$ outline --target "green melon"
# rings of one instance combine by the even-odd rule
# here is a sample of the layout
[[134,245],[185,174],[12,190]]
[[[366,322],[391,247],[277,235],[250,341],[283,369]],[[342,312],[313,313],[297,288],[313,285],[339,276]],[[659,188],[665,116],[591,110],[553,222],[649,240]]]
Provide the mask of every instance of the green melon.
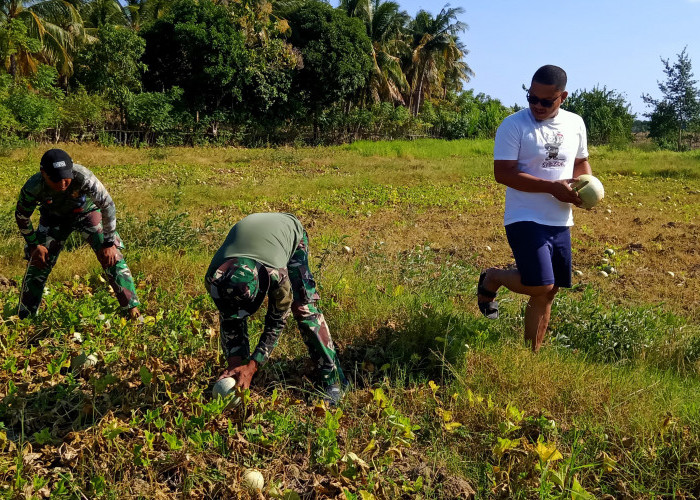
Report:
[[581,206],[582,208],[589,209],[597,205],[604,198],[604,189],[602,183],[597,178],[592,175],[586,174],[582,174],[572,186],[573,189],[577,191],[579,196],[583,202]]

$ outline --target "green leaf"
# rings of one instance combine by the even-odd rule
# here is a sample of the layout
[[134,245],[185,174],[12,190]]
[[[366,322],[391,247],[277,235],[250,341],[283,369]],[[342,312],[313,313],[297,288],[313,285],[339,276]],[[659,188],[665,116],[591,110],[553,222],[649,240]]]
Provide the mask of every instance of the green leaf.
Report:
[[548,473],[548,480],[555,484],[561,488],[564,488],[565,472],[551,469]]
[[120,421],[116,420],[112,420],[103,430],[103,435],[109,440],[113,440],[122,433],[130,430],[130,428],[122,426]]
[[135,445],[133,451],[134,458],[133,459],[133,463],[138,466],[143,466],[145,467],[150,465],[151,461],[142,453],[143,445]]
[[511,449],[515,449],[520,444],[520,440],[512,440],[505,438],[497,438],[497,443],[492,450],[494,455],[500,458],[505,452]]
[[145,438],[148,449],[153,449],[153,443],[156,435],[152,433],[145,429],[144,434]]
[[389,403],[387,396],[383,392],[382,388],[378,388],[373,391],[373,398],[374,402],[378,404],[379,407],[383,408],[388,407]]
[[41,431],[34,433],[33,438],[39,445],[43,445],[54,441],[54,439],[49,428],[47,427],[41,430]]
[[109,385],[118,381],[118,378],[111,374],[107,373],[107,374],[100,378],[93,378],[92,381],[96,394],[102,394]]
[[145,365],[142,365],[139,372],[142,383],[146,386],[147,386],[151,383],[153,376],[151,372],[149,370]]
[[510,420],[516,423],[520,422],[523,418],[524,412],[519,411],[512,403],[509,403],[506,408],[506,417]]
[[484,398],[481,396],[472,392],[470,388],[467,391],[467,398],[471,406],[482,403]]
[[499,423],[499,431],[502,435],[506,435],[520,429],[522,427],[514,425],[511,421],[506,421],[504,422]]
[[571,500],[595,500],[595,496],[586,491],[580,484],[576,478],[574,478],[572,487],[571,492]]
[[433,396],[435,396],[440,386],[439,386],[432,380],[431,379],[428,383],[429,386],[433,394]]
[[181,449],[183,445],[182,441],[175,435],[163,431],[162,435],[171,450],[174,451]]

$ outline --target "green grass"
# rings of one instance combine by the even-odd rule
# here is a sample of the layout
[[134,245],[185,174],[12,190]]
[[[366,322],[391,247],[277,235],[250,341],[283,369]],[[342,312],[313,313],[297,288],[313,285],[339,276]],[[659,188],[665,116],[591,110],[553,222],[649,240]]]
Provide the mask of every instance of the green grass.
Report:
[[439,159],[461,157],[486,157],[491,161],[493,153],[493,140],[462,140],[448,141],[437,139],[422,139],[414,141],[399,140],[374,142],[370,141],[358,141],[344,147],[343,149],[356,152],[364,156],[384,156],[400,158],[406,158]]
[[[148,321],[140,328],[123,320],[90,250],[83,246],[64,252],[52,274],[44,304],[34,322],[13,318],[18,292],[16,285],[0,285],[2,367],[0,378],[0,497],[51,494],[54,498],[183,497],[242,497],[242,470],[260,467],[266,480],[265,495],[277,498],[300,496],[363,498],[464,498],[472,488],[479,498],[584,498],[588,495],[641,498],[697,498],[700,467],[700,323],[696,301],[697,229],[693,224],[700,205],[697,154],[592,148],[590,161],[608,191],[601,210],[575,213],[574,262],[585,275],[556,298],[548,341],[536,356],[522,344],[523,296],[500,292],[501,319],[490,322],[479,315],[474,303],[476,279],[484,266],[511,262],[500,221],[504,192],[491,179],[491,141],[422,141],[360,142],[344,147],[269,150],[199,149],[137,150],[66,145],[75,158],[96,171],[118,204],[118,225]],[[211,400],[210,388],[219,371],[217,314],[202,285],[202,275],[225,233],[241,215],[256,210],[283,210],[298,213],[311,237],[312,267],[322,295],[321,305],[353,387],[337,412],[318,407],[305,348],[292,321],[242,407],[227,410],[225,401]],[[24,268],[21,241],[14,226],[13,201],[24,180],[35,171],[41,148],[29,148],[0,159],[0,266],[4,277],[20,282]],[[606,281],[596,277],[606,247],[618,273]],[[95,353],[100,361],[93,369],[71,369],[71,360],[83,353]],[[261,334],[263,314],[256,314],[249,325],[253,340]]]

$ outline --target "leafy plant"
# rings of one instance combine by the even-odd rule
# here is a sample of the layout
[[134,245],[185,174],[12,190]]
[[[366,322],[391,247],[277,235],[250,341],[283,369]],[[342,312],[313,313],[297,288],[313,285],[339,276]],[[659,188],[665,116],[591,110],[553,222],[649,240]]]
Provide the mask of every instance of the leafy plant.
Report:
[[337,437],[337,432],[340,427],[340,420],[344,414],[339,408],[336,412],[326,411],[324,418],[324,425],[316,429],[317,440],[315,444],[315,458],[317,463],[324,465],[333,465],[341,458],[341,452],[338,446]]

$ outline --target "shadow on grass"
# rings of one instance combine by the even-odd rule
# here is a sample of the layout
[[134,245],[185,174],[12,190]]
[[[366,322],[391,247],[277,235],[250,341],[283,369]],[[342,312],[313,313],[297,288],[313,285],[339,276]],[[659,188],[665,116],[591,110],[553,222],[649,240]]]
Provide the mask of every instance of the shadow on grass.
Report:
[[[390,379],[392,385],[399,387],[430,380],[443,380],[452,376],[450,367],[461,363],[467,350],[481,347],[499,342],[503,334],[521,323],[521,318],[512,316],[507,313],[498,321],[491,321],[463,310],[450,302],[417,300],[415,305],[407,308],[408,313],[404,318],[388,321],[382,326],[357,337],[351,343],[343,345],[338,354],[344,374],[355,389],[369,387],[386,378]],[[316,388],[315,369],[306,350],[296,356],[273,359],[257,373],[252,386],[254,390],[269,394],[277,386],[296,393],[300,398],[312,400],[320,395]]]
[[451,377],[449,366],[460,365],[467,350],[495,343],[501,339],[504,332],[509,330],[512,319],[507,316],[497,323],[456,308],[453,303],[431,302],[416,302],[409,315],[402,320],[388,323],[346,347],[342,355],[342,362],[347,374],[361,386],[372,383],[379,378],[388,377],[399,385],[425,381],[429,379],[442,379]]

